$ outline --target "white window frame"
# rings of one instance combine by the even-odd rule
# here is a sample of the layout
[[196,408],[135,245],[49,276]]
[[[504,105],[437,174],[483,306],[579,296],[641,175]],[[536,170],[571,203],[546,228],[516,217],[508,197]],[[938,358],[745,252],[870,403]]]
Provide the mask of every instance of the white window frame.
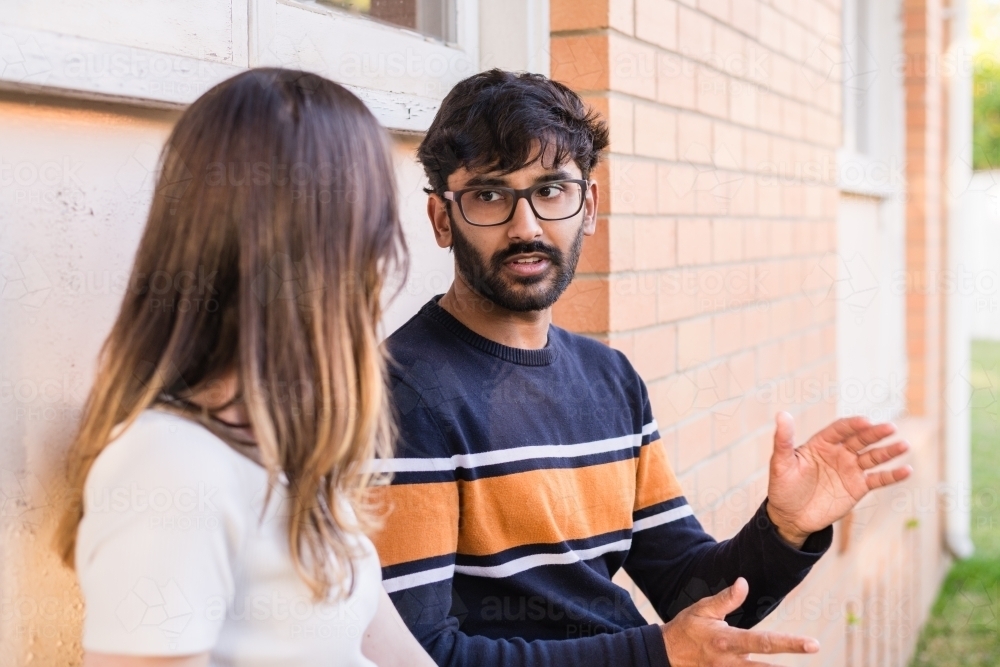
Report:
[[[879,419],[891,419],[904,413],[908,363],[905,350],[905,294],[899,292],[899,281],[905,266],[905,94],[899,60],[903,53],[901,0],[843,0],[843,146],[838,152],[838,186],[843,195],[864,197],[870,201],[876,218],[875,227],[856,227],[856,218],[845,226],[838,213],[838,241],[836,283],[839,396],[838,415],[867,411]],[[877,368],[865,367],[850,346],[856,343],[862,333],[868,346],[876,347]],[[869,80],[863,116],[856,115],[859,90],[865,87],[850,78],[870,74],[874,70],[874,80]],[[861,2],[869,8],[865,22],[867,35],[859,35],[857,13]],[[866,151],[858,150],[858,131],[863,122],[868,137]],[[870,62],[857,64],[850,62],[860,45]],[[860,378],[869,380],[858,385]]]
[[[226,57],[216,59],[185,54],[181,48],[155,50],[135,46],[144,42],[141,34],[86,36],[69,35],[42,29],[16,12],[0,14],[0,89],[42,93],[160,108],[183,108],[216,83],[254,66],[280,66],[311,70],[346,85],[369,106],[383,125],[394,131],[421,133],[427,129],[443,97],[454,84],[482,68],[495,66],[548,73],[548,0],[510,0],[501,4],[484,0],[455,0],[457,42],[446,44],[413,31],[304,0],[231,0],[231,40]],[[80,62],[87,59],[119,64],[92,76],[81,76]],[[113,11],[114,1],[89,5],[78,11]],[[489,46],[481,58],[481,40]]]
[[[902,195],[905,190],[903,156],[895,154],[891,133],[897,129],[886,123],[906,123],[902,107],[886,97],[893,89],[887,78],[901,78],[897,59],[900,55],[892,51],[895,42],[872,38],[892,30],[902,34],[901,16],[888,17],[887,10],[900,2],[880,0],[844,0],[842,8],[842,109],[843,143],[837,153],[838,183],[842,191],[863,196],[886,198]],[[868,8],[863,21],[859,21],[859,11]],[[858,101],[862,95],[865,103],[859,114]],[[859,147],[862,136],[866,137],[867,147]],[[865,25],[865,34],[860,34],[859,24]]]

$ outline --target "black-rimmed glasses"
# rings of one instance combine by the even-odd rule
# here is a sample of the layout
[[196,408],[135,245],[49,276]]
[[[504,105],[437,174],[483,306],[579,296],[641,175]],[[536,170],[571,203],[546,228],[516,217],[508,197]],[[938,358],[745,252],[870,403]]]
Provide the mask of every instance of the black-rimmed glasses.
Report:
[[536,218],[547,221],[563,220],[574,216],[582,210],[589,181],[581,179],[566,179],[540,183],[528,188],[518,189],[500,186],[481,186],[443,193],[445,199],[456,202],[463,218],[473,226],[494,226],[504,224],[512,219],[518,202],[522,198],[527,200]]

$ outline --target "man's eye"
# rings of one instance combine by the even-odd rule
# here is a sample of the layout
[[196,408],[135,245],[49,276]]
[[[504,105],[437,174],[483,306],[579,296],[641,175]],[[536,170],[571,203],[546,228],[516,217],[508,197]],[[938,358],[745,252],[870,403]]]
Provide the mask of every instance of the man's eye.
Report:
[[558,185],[547,185],[537,190],[536,193],[540,198],[554,198],[560,196],[564,191],[562,187]]
[[484,203],[494,203],[503,199],[503,193],[492,190],[482,190],[477,193],[477,199]]

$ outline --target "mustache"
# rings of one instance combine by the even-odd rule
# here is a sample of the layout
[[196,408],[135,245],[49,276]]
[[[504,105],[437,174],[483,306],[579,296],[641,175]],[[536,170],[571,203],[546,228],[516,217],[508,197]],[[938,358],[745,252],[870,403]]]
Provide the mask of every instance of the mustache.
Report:
[[540,241],[533,241],[531,242],[520,242],[511,244],[506,248],[495,253],[491,259],[491,264],[494,269],[498,269],[510,258],[520,254],[536,253],[545,255],[551,260],[554,265],[561,265],[563,262],[563,254],[558,248],[546,244]]

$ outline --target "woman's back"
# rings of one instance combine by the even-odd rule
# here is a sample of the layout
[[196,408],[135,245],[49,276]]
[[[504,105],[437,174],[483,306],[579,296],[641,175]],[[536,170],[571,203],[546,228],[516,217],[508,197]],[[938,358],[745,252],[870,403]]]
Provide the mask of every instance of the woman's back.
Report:
[[363,535],[353,538],[365,555],[354,562],[355,582],[350,596],[338,599],[335,589],[328,601],[317,601],[294,567],[288,546],[288,490],[283,483],[272,488],[269,500],[266,471],[196,422],[164,410],[146,409],[100,453],[87,478],[76,552],[76,566],[87,605],[83,649],[99,653],[145,655],[186,655],[211,652],[211,664],[250,667],[289,665],[372,665],[361,653],[362,635],[376,613],[381,573],[372,545]]

